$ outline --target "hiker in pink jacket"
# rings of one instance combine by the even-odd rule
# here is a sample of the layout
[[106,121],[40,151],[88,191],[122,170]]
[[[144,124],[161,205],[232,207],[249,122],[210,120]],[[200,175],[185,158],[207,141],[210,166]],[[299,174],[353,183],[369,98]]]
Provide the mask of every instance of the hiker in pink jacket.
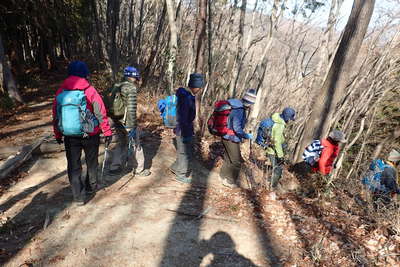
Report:
[[[93,195],[98,186],[97,174],[98,162],[98,156],[101,131],[105,137],[106,147],[111,142],[112,134],[103,100],[94,87],[90,85],[86,78],[89,73],[88,69],[85,63],[80,61],[74,61],[69,64],[68,69],[68,76],[57,91],[53,104],[53,127],[56,139],[59,144],[63,143],[63,136],[68,164],[68,176],[72,188],[73,200],[80,205],[84,205],[87,200]],[[82,170],[81,157],[82,149],[85,153],[85,157],[87,168],[87,174],[85,178],[82,178]]]

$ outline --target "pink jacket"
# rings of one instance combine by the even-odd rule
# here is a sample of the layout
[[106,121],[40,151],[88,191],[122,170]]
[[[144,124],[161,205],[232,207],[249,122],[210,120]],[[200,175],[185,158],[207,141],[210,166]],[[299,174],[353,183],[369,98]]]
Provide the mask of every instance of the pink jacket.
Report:
[[105,136],[111,136],[112,132],[110,126],[103,101],[101,97],[98,93],[95,88],[90,85],[86,79],[76,76],[69,76],[62,84],[56,93],[52,108],[53,114],[53,128],[56,138],[61,138],[62,134],[58,129],[57,106],[57,97],[64,89],[73,90],[85,90],[85,93],[87,101],[87,108],[95,115],[99,122],[99,126],[96,126],[93,132],[88,135],[92,135],[91,136],[99,134],[101,130]]

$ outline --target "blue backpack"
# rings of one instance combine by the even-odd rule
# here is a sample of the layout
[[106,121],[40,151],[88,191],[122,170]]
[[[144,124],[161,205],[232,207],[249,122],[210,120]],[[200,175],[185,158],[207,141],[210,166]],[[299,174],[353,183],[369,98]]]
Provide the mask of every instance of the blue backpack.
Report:
[[85,94],[85,90],[68,90],[64,89],[56,98],[57,103],[57,107],[58,127],[60,131],[63,135],[68,136],[81,136],[86,137],[90,133],[94,131],[95,127],[99,125],[99,123],[97,119],[89,109],[87,109],[87,102]]
[[380,159],[376,159],[371,162],[371,163],[369,167],[369,171],[367,172],[366,176],[362,178],[361,182],[365,185],[366,185],[369,190],[373,192],[379,193],[381,192],[386,193],[390,191],[382,184],[381,183],[382,171],[383,173],[384,168],[389,167],[391,166],[387,164],[382,160]]
[[168,96],[164,99],[159,100],[158,105],[159,110],[161,114],[161,116],[163,120],[163,124],[168,128],[176,128],[177,124],[177,96],[175,95],[171,95],[169,96]]
[[268,146],[272,146],[272,142],[271,138],[272,134],[272,130],[274,123],[275,122],[271,119],[273,118],[268,118],[261,121],[258,128],[257,133],[256,141],[255,142],[263,148],[267,148]]

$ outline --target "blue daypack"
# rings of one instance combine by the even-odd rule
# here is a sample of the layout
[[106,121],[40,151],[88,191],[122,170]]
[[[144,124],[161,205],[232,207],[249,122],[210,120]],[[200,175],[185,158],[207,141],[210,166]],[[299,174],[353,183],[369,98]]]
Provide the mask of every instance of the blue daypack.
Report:
[[87,107],[87,102],[85,94],[85,90],[68,90],[64,89],[56,98],[57,102],[57,107],[58,127],[61,133],[66,136],[81,136],[85,137],[90,133],[94,131],[95,127],[99,125],[99,123],[97,119],[91,111]]
[[387,164],[381,159],[376,159],[371,162],[371,163],[369,167],[369,170],[365,176],[361,179],[362,184],[366,185],[368,189],[372,192],[381,193],[388,193],[389,191],[381,182],[382,173],[384,169],[384,168],[389,167],[391,166]]
[[257,136],[255,142],[263,148],[267,148],[268,146],[272,146],[272,142],[271,138],[272,134],[272,130],[274,123],[274,122],[271,117],[266,119],[262,120],[259,125],[257,132]]
[[177,124],[177,104],[178,100],[176,95],[172,95],[168,96],[164,99],[159,100],[158,105],[159,110],[161,114],[161,116],[163,120],[163,124],[168,128],[176,128]]

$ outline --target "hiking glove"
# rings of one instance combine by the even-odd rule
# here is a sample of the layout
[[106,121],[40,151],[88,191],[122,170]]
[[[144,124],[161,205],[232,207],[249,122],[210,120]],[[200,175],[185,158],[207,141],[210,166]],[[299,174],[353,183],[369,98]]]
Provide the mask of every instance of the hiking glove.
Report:
[[56,138],[56,142],[59,144],[62,144],[63,142],[62,138]]
[[288,150],[288,144],[287,143],[283,143],[282,145],[282,149],[284,152],[286,154]]
[[107,149],[110,144],[112,140],[112,136],[106,136],[105,139],[105,146]]
[[253,135],[251,133],[247,133],[246,135],[245,133],[245,139],[249,139],[252,140],[253,139]]
[[128,133],[128,137],[131,139],[134,139],[136,136],[136,129],[135,128],[131,128]]
[[192,140],[192,136],[188,136],[186,137],[182,137],[182,142],[186,144],[186,143],[190,143]]

